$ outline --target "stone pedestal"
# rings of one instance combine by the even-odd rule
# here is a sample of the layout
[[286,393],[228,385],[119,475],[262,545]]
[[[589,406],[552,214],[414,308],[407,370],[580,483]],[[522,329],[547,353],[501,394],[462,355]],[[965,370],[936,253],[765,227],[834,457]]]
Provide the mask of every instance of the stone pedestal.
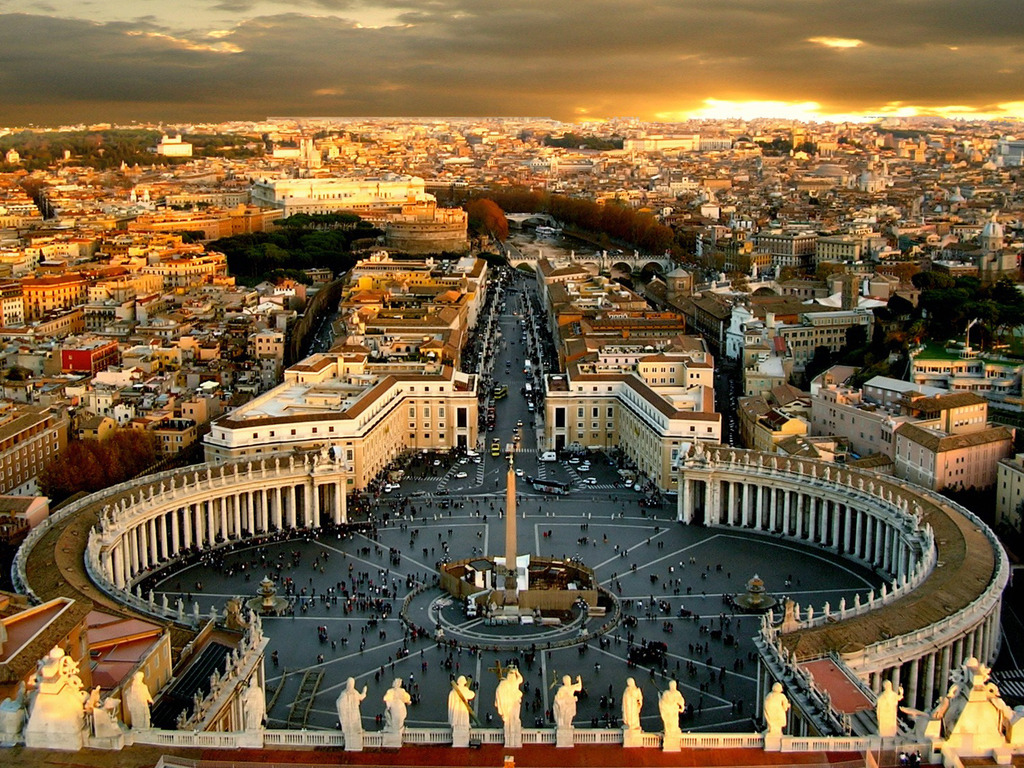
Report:
[[520,727],[507,728],[504,735],[504,745],[506,748],[517,749],[522,747],[522,731]]
[[456,727],[452,729],[452,747],[457,748],[469,748],[470,731],[468,727]]
[[245,731],[239,734],[238,741],[238,746],[246,748],[262,749],[264,740],[262,729],[258,731]]
[[403,734],[400,732],[390,732],[384,731],[382,734],[382,747],[387,748],[400,748],[402,745],[402,738]]
[[681,732],[674,732],[672,733],[665,733],[662,742],[662,750],[666,752],[677,752],[681,751]]
[[779,732],[777,733],[766,733],[764,736],[764,751],[769,752],[781,752],[783,734]]
[[556,748],[569,748],[574,747],[574,729],[570,727],[571,728],[556,728]]
[[627,729],[623,731],[623,748],[637,748],[643,746],[643,732],[639,729]]
[[363,740],[361,736],[358,738],[349,738],[346,736],[344,744],[344,751],[357,752],[361,752],[363,749]]

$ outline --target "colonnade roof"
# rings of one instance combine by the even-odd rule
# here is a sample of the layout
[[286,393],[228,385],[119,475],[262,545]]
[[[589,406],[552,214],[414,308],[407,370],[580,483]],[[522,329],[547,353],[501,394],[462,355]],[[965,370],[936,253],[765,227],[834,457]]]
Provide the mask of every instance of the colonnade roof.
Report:
[[[977,524],[954,507],[920,490],[921,524],[931,524],[937,553],[936,564],[930,575],[915,589],[905,596],[882,607],[839,622],[791,632],[782,637],[783,645],[800,660],[820,657],[831,652],[839,654],[853,652],[886,640],[924,630],[963,609],[982,595],[995,576],[1000,552],[996,551],[991,540]],[[893,494],[906,493],[906,486],[882,482],[886,496],[891,487]],[[838,611],[838,606],[830,606],[833,611]]]

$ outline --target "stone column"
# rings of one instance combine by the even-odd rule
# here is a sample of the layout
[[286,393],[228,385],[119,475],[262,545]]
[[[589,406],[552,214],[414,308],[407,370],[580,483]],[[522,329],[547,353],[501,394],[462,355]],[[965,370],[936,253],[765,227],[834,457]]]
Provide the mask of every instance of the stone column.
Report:
[[808,540],[813,543],[817,541],[818,525],[819,499],[813,495],[808,495],[809,517],[808,524],[809,528],[808,533]]
[[172,557],[177,556],[181,549],[181,543],[179,525],[179,508],[171,509],[170,515],[171,525],[171,531]]
[[254,509],[254,495],[252,491],[248,491],[243,493],[239,498],[244,499],[243,504],[246,512],[245,521],[245,527],[251,535],[257,531],[256,527]]
[[158,518],[159,522],[158,527],[160,538],[160,543],[163,559],[170,560],[172,556],[169,551],[167,525],[167,516],[171,513],[166,513]]
[[951,668],[950,664],[951,648],[948,644],[941,649],[940,666],[940,682],[942,691],[946,690],[950,683],[950,672]]
[[138,570],[138,559],[137,542],[134,528],[130,528],[125,535],[128,543],[129,567],[129,574],[128,582],[131,578]]
[[805,493],[800,492],[796,494],[796,518],[795,522],[796,526],[794,535],[798,540],[804,537],[804,512],[807,496]]
[[235,538],[241,538],[243,525],[242,520],[242,492],[237,492],[230,495],[233,515],[233,533]]
[[783,489],[783,532],[786,536],[790,536],[791,524],[791,492],[787,489]]
[[739,522],[740,526],[747,526],[750,518],[751,511],[750,494],[750,483],[744,482],[742,485],[742,496],[740,512],[740,518]]
[[123,548],[122,543],[118,543],[112,548],[113,580],[114,584],[120,589],[125,586],[125,580],[123,554]]
[[935,688],[936,652],[928,654],[925,659],[924,700],[921,702],[925,710],[929,710],[933,707],[935,700]]
[[918,708],[919,659],[915,658],[910,663],[907,688],[905,693],[906,697],[906,705],[911,708]]
[[288,499],[287,504],[287,515],[288,527],[294,530],[297,526],[297,491],[293,480],[288,486],[286,490]]
[[864,524],[865,513],[859,510],[855,511],[854,530],[854,540],[852,553],[856,559],[863,559],[861,552],[862,529]]
[[677,514],[677,521],[688,524],[692,522],[693,514],[691,492],[691,481],[684,476],[681,481],[680,498],[680,503]]
[[316,528],[320,527],[320,505],[319,501],[320,489],[311,477],[305,482],[306,494],[308,505],[305,511],[306,521],[306,526]]

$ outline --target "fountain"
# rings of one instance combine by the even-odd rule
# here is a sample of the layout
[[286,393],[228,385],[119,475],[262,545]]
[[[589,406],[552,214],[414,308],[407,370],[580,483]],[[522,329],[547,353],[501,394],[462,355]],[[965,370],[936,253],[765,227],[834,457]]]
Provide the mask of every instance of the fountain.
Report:
[[767,593],[764,582],[756,573],[746,584],[746,592],[735,597],[735,603],[744,613],[764,613],[777,605],[778,601]]
[[250,599],[246,602],[248,608],[262,615],[281,615],[289,605],[289,600],[276,596],[276,588],[269,576],[265,576],[260,584],[257,597]]

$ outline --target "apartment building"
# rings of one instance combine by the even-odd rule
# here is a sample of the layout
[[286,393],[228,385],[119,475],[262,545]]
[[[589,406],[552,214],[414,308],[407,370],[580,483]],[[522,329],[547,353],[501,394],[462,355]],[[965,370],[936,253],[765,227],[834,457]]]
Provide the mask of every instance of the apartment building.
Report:
[[63,450],[68,440],[69,420],[65,411],[43,406],[6,404],[0,411],[0,493],[21,495],[34,494],[37,490],[35,479],[46,464]]
[[1009,527],[1019,533],[1024,532],[1024,454],[1017,454],[1013,458],[1003,458],[997,465],[996,506],[996,525]]
[[81,275],[75,274],[22,279],[21,284],[23,295],[25,319],[29,322],[42,319],[47,314],[58,309],[69,309],[84,304],[87,298],[87,282]]
[[1012,454],[1013,432],[1003,426],[989,426],[987,419],[987,400],[971,393],[957,393],[914,400],[910,407],[913,415],[921,417],[918,421],[901,425],[895,432],[894,464],[896,476],[937,491],[947,488],[987,488],[996,482],[998,462]]

